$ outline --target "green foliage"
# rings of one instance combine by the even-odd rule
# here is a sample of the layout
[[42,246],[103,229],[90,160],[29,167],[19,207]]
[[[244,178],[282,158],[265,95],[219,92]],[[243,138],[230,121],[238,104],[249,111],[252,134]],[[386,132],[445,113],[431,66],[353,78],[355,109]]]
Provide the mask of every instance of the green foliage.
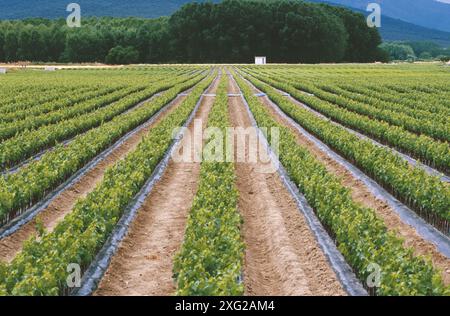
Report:
[[337,16],[315,4],[292,1],[253,1],[227,0],[217,4],[208,3],[204,4],[193,3],[187,5],[172,15],[169,21],[169,30],[173,37],[175,50],[182,62],[252,62],[255,55],[267,55],[270,61],[299,62],[338,61],[342,60],[347,42],[346,30],[341,19]]
[[433,56],[432,56],[430,52],[423,52],[419,55],[419,59],[426,60],[431,60]]
[[410,46],[413,50],[416,56],[419,56],[425,53],[429,54],[432,57],[436,57],[440,55],[446,55],[450,56],[450,51],[448,48],[444,48],[433,42],[425,41],[407,41],[403,44]]
[[0,60],[10,61],[25,60],[46,62],[50,61],[77,62],[105,62],[113,64],[179,62],[252,62],[255,55],[265,55],[273,62],[308,62],[372,61],[383,59],[376,47],[381,41],[377,30],[367,27],[363,15],[354,13],[349,10],[291,0],[262,1],[252,0],[226,0],[218,3],[205,2],[187,4],[171,16],[157,19],[127,18],[83,18],[83,27],[71,29],[66,26],[64,20],[32,19],[0,22]]
[[[437,177],[431,176],[421,169],[410,167],[408,163],[389,150],[375,145],[371,142],[360,138],[341,127],[335,125],[286,99],[269,85],[253,77],[245,76],[254,84],[268,95],[286,113],[306,129],[319,137],[323,141],[375,179],[389,191],[391,191],[398,197],[414,208],[417,212],[434,221],[438,222],[443,220],[450,221],[450,212],[448,208],[450,204],[450,188]],[[337,118],[346,125],[349,121],[368,122],[363,118],[359,117],[354,119],[351,112],[347,113],[342,109],[326,102],[322,101],[316,97],[307,95],[292,88],[291,84],[256,75],[257,77],[278,88],[289,93],[296,98],[333,118]],[[385,134],[401,141],[405,141],[408,139],[394,135],[401,130],[391,127],[384,129],[377,121],[373,121],[372,130],[383,128]],[[441,151],[440,155],[436,156],[437,160],[449,160],[448,147],[445,151]],[[422,145],[426,146],[427,142]]]
[[388,53],[391,60],[407,60],[413,58],[414,60],[415,56],[415,55],[414,51],[411,46],[404,44],[391,42],[386,42],[382,44],[378,47]]
[[354,12],[342,7],[338,7],[327,5],[323,5],[327,10],[339,16],[343,21],[348,34],[348,42],[343,59],[344,61],[353,62],[387,61],[386,57],[377,46],[381,44],[381,36],[376,28],[368,28],[365,16],[362,14]]
[[[18,133],[0,144],[0,150],[2,153],[0,164],[1,168],[12,166],[53,145],[96,127],[115,118],[118,115],[128,110],[140,102],[150,97],[156,93],[171,87],[169,83],[163,83],[144,88],[141,86],[136,86],[117,91],[105,96],[92,99],[83,104],[82,107],[75,106],[75,114],[70,107],[62,110],[63,114],[59,113],[42,117],[37,117],[33,120],[38,121],[37,125],[49,124],[41,128],[35,129],[26,128],[22,131],[18,130],[14,125],[6,131],[2,138],[6,138],[11,135],[10,129]],[[51,124],[51,118],[59,117],[54,124]],[[65,120],[60,118],[62,116],[68,118]],[[86,109],[90,108],[92,113]]]
[[[261,103],[246,83],[242,79],[237,78],[238,83],[241,88],[259,126],[269,127],[278,127],[280,131],[280,161],[287,170],[291,178],[313,208],[321,222],[331,231],[338,245],[339,250],[356,272],[364,285],[369,275],[368,264],[377,263],[381,268],[381,285],[377,289],[377,295],[450,295],[450,287],[445,287],[439,273],[428,260],[413,255],[412,249],[404,248],[401,240],[393,234],[388,232],[382,220],[377,217],[373,210],[364,208],[353,201],[349,190],[342,186],[340,179],[327,171],[326,167],[322,164],[304,148],[297,143],[295,135],[286,127],[277,123],[269,111]],[[308,112],[304,112],[281,96],[277,97],[275,91],[258,83],[283,110],[309,130],[313,125],[325,132],[320,137],[325,140],[330,139],[334,133],[342,144],[350,145],[349,139],[342,130],[334,129],[332,124],[316,118]],[[373,162],[377,160],[370,155]]]
[[403,42],[386,42],[380,45],[380,48],[389,55],[391,60],[414,60],[417,56],[421,59],[428,60],[434,58],[441,59],[440,57],[446,56],[450,56],[450,49],[442,47],[437,44],[433,42],[427,41],[407,41]]
[[[310,93],[322,100],[337,105],[341,108],[342,116],[348,113],[344,109],[364,116],[380,122],[384,121],[393,126],[397,126],[403,128],[406,132],[429,136],[427,140],[433,144],[437,148],[441,149],[440,153],[450,152],[450,147],[441,142],[450,141],[450,126],[447,121],[447,111],[440,113],[431,113],[426,110],[412,109],[401,104],[384,102],[371,99],[363,95],[355,95],[355,93],[345,91],[334,86],[336,84],[323,84],[325,83],[313,84],[303,79],[299,76],[295,74],[290,74],[286,76],[269,75],[272,79],[290,84],[296,89]],[[440,160],[440,165],[445,172],[445,167],[450,161],[444,160]],[[419,154],[418,157],[431,161],[435,161]],[[416,135],[409,135],[414,138]],[[287,79],[288,76],[293,76]]]
[[[55,228],[52,232],[45,235],[40,239],[31,239],[24,245],[23,249],[10,264],[0,267],[0,290],[11,295],[59,295],[66,289],[67,266],[72,263],[78,263],[81,267],[85,268],[90,264],[101,247],[114,228],[126,207],[140,190],[152,173],[162,158],[172,142],[172,133],[175,128],[183,125],[194,108],[200,96],[213,79],[211,75],[194,87],[190,95],[184,100],[182,104],[161,121],[154,126],[149,134],[145,136],[136,149],[107,170],[101,183],[85,198],[78,200],[71,213],[64,218]],[[168,95],[162,98],[165,104],[179,93],[173,88]],[[136,121],[143,120],[143,112],[136,116],[130,115]],[[108,137],[108,131],[104,131],[105,137]]]
[[[33,162],[22,168],[16,173],[0,177],[0,221],[4,221],[10,213],[25,209],[42,198],[49,192],[67,179],[92,159],[129,131],[143,123],[167,103],[175,98],[177,94],[193,86],[205,77],[201,75],[191,79],[187,76],[165,80],[161,77],[157,76],[161,82],[155,84],[135,95],[130,95],[122,98],[116,105],[121,108],[129,108],[159,91],[169,89],[160,96],[141,107],[121,115],[122,111],[116,112],[107,123],[105,119],[100,119],[101,125],[82,134],[83,129],[77,131],[78,135],[67,146],[58,146],[53,150],[46,153],[37,161]],[[59,131],[65,131],[68,127],[62,122],[64,127],[55,129],[49,134],[45,133],[40,129],[36,129],[37,135],[29,141],[25,138],[21,139],[30,149],[32,145],[40,145],[41,139],[50,139]],[[79,120],[74,126],[85,125],[86,118],[81,115],[74,120]],[[96,115],[91,114],[90,119],[95,120]],[[4,152],[3,157],[8,152],[12,152],[12,149]],[[113,106],[107,111],[115,111]]]
[[443,62],[447,62],[450,61],[450,54],[448,55],[440,55],[435,58]]
[[137,63],[139,59],[139,53],[133,46],[123,47],[119,45],[111,49],[105,59],[106,64],[130,64]]
[[[300,80],[288,80],[273,75],[274,80],[266,76],[255,75],[260,79],[290,93],[294,97],[320,112],[342,124],[363,132],[385,143],[392,145],[397,148],[446,173],[450,165],[450,147],[448,143],[439,139],[447,140],[449,136],[449,126],[445,122],[447,114],[438,114],[430,119],[415,119],[401,113],[397,114],[394,106],[391,110],[378,109],[374,106],[346,99],[338,94],[333,94],[322,90]],[[437,140],[421,134],[439,135]],[[435,131],[436,129],[440,131],[435,134],[430,130]],[[302,91],[314,94],[309,96]],[[416,133],[409,132],[407,127]],[[396,122],[393,125],[386,122]]]
[[[203,161],[201,167],[199,185],[188,220],[184,242],[174,261],[174,275],[178,286],[177,295],[223,296],[236,295],[243,295],[243,285],[238,282],[241,272],[244,254],[244,245],[241,239],[240,227],[241,219],[238,209],[238,194],[235,184],[234,164],[226,162],[209,162]],[[208,119],[208,126],[222,128],[224,138],[223,142],[225,145],[226,129],[229,125],[228,115],[227,76],[222,76],[215,101]]]

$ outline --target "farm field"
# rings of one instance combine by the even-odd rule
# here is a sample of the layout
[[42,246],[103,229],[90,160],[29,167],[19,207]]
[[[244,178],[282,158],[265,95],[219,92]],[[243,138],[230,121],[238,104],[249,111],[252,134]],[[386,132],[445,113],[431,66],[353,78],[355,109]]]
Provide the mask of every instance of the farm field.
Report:
[[0,295],[258,295],[342,296],[351,295],[450,295],[450,68],[436,64],[357,64],[281,65],[170,65],[56,70],[17,69],[0,76]]

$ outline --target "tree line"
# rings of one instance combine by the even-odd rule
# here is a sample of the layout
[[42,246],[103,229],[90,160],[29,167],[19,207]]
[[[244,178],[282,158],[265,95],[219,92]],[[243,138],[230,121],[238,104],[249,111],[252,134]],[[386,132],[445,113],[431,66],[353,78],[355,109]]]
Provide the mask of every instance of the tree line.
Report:
[[386,42],[380,45],[380,48],[387,52],[390,60],[407,60],[411,61],[420,60],[437,60],[446,62],[450,60],[450,48],[446,48],[442,47],[435,43],[428,41],[406,41],[404,42]]
[[0,22],[0,61],[69,62],[144,63],[249,63],[257,55],[267,56],[270,62],[308,63],[327,62],[368,62],[388,59],[387,54],[378,48],[381,38],[376,28],[369,28],[363,15],[344,8],[292,0],[261,1],[257,0],[226,0],[219,3],[191,3],[184,6],[171,16],[156,19],[95,17],[83,18],[81,28],[68,28],[65,20],[31,19]]

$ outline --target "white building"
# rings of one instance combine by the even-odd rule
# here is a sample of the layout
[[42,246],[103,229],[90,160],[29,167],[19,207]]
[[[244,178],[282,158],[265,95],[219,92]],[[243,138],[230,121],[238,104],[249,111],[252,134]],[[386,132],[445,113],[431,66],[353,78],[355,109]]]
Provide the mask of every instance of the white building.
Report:
[[56,71],[56,67],[50,66],[46,66],[44,70],[47,71]]
[[265,65],[266,63],[266,57],[264,56],[262,57],[255,57],[255,64],[258,65]]

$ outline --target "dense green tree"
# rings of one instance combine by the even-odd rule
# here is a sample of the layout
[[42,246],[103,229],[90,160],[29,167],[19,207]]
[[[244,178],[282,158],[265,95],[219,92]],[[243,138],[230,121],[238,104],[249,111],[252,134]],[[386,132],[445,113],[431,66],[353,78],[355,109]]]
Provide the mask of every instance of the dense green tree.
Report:
[[325,8],[337,15],[342,19],[348,34],[348,43],[345,52],[344,61],[355,62],[366,62],[376,60],[384,61],[385,58],[378,47],[382,42],[381,37],[377,29],[368,27],[365,18],[362,14],[351,11],[341,7],[337,7],[326,5],[324,5]]
[[448,55],[442,55],[436,56],[436,59],[441,61],[444,62],[449,62],[450,60],[450,54]]
[[124,47],[119,45],[111,49],[105,59],[106,63],[111,64],[130,64],[137,63],[139,59],[139,53],[134,47],[130,46]]
[[32,26],[27,25],[26,27],[22,28],[18,34],[18,38],[17,43],[18,47],[17,54],[17,58],[20,60],[32,60],[33,58],[32,53],[33,55],[33,47],[31,43],[31,36]]
[[203,4],[194,3],[186,5],[172,16],[169,21],[169,32],[173,39],[176,59],[181,59],[187,62],[203,62],[210,60],[217,62],[251,62],[255,55],[265,55],[272,61],[299,62],[340,61],[343,57],[347,43],[347,36],[345,27],[339,17],[317,5],[295,1],[271,1],[267,2],[257,1],[226,0],[218,4],[207,3]]
[[380,45],[380,48],[386,51],[389,55],[391,60],[405,60],[412,59],[416,58],[414,51],[411,47],[411,46],[404,44],[391,42],[393,43],[384,43]]
[[[104,62],[105,57],[111,47],[108,45],[108,35],[93,27],[87,26],[77,29],[70,29],[67,34],[66,43],[66,55],[70,61],[77,62]],[[112,40],[109,45],[114,45]]]
[[118,58],[132,57],[133,61],[151,63],[174,62],[216,63],[227,62],[252,62],[255,55],[263,55],[268,57],[269,62],[362,62],[380,60],[380,50],[377,48],[381,41],[377,29],[368,28],[362,15],[354,13],[346,9],[292,0],[226,0],[219,3],[212,2],[187,4],[171,16],[154,19],[132,18],[84,18],[82,28],[67,28],[64,19],[52,20],[36,18],[19,21],[0,21],[0,60],[5,61],[27,60],[33,61],[96,62],[118,62]]
[[4,50],[3,48],[5,41],[5,36],[4,31],[3,33],[0,29],[0,61],[5,60]]
[[450,49],[444,48],[440,46],[435,43],[427,41],[417,42],[419,41],[406,41],[408,42],[404,42],[404,44],[410,46],[413,50],[416,56],[426,56],[437,57],[441,55],[446,56],[450,56]]
[[5,57],[5,61],[9,61],[8,62],[17,60],[17,51],[18,47],[17,34],[13,31],[10,30],[6,32],[5,37],[4,44],[3,48]]
[[419,42],[415,41],[406,41],[408,42],[404,42],[404,44],[409,46],[413,49],[414,53],[418,56],[422,55],[421,54],[426,52],[433,56],[438,56],[442,49],[438,44],[432,42],[426,41]]
[[422,52],[419,56],[420,59],[427,60],[432,59],[433,56],[429,52],[425,51],[426,52]]
[[51,43],[51,45],[47,45],[48,61],[60,61],[65,48],[66,40],[66,33],[67,29],[56,24],[52,24],[54,25],[49,26],[48,32],[47,43]]

